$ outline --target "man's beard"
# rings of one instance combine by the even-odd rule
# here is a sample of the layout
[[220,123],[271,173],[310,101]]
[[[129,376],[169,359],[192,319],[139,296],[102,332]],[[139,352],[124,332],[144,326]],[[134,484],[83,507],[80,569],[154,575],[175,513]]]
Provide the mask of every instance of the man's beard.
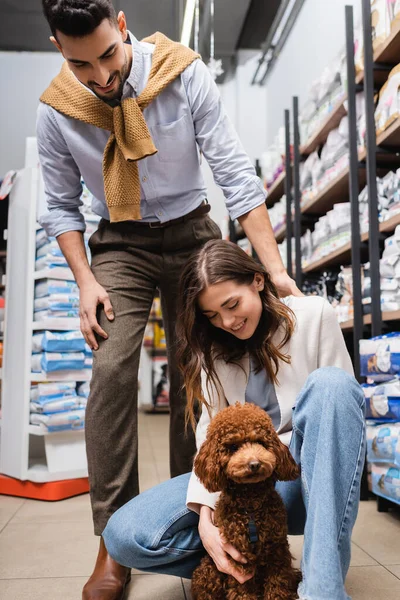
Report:
[[88,82],[88,86],[95,94],[98,98],[108,103],[118,101],[121,99],[124,85],[128,77],[129,73],[129,67],[128,58],[125,52],[125,61],[121,71],[114,71],[110,76],[107,86],[115,77],[118,82],[118,86],[115,92],[111,94],[107,94],[103,95],[98,92],[94,82]]

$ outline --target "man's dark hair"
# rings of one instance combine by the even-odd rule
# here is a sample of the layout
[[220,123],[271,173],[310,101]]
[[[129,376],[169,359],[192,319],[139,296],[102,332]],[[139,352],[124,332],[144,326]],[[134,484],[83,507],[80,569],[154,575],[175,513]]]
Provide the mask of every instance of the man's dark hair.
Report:
[[91,34],[100,24],[104,19],[108,19],[112,24],[117,24],[117,19],[115,10],[111,0],[42,0],[43,11],[54,37],[56,37],[57,30],[67,36],[79,38]]

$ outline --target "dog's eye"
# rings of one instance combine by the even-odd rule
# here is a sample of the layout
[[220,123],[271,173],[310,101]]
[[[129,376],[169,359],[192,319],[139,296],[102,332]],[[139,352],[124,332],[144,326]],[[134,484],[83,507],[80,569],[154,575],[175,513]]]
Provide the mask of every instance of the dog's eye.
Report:
[[236,444],[229,444],[227,447],[228,451],[232,453],[236,452],[239,448],[240,447]]

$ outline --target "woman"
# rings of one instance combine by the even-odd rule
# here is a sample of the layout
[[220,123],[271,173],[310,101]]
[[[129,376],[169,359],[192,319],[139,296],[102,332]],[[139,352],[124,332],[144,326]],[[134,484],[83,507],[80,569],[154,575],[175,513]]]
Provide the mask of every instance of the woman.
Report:
[[[196,433],[198,449],[204,440],[210,418],[227,405],[237,402],[255,402],[268,412],[282,441],[290,446],[290,451],[301,468],[301,478],[294,482],[277,482],[276,486],[288,510],[289,534],[304,534],[302,566],[303,580],[299,588],[299,598],[310,600],[347,600],[344,583],[349,566],[351,533],[358,511],[360,481],[365,451],[364,400],[361,388],[354,378],[351,362],[333,308],[321,297],[291,297],[282,301],[264,268],[235,245],[220,239],[208,243],[190,259],[182,275],[180,317],[178,324],[180,365],[183,371],[188,400],[187,413],[190,422],[195,423],[195,399],[199,399],[202,410]],[[206,550],[214,560],[219,570],[244,581],[227,556],[238,562],[244,560],[228,540],[223,540],[213,522],[213,510],[218,495],[208,493],[193,473],[167,481],[135,498],[112,516],[103,535],[110,555],[121,564],[146,571],[189,577]]]

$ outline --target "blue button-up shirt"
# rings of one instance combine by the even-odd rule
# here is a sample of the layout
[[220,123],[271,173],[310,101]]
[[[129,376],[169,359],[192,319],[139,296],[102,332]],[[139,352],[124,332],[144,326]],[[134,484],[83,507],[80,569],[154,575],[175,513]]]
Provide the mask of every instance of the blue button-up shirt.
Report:
[[[206,158],[213,172],[215,181],[222,189],[226,199],[226,205],[232,219],[237,218],[265,202],[265,191],[223,108],[218,89],[203,62],[197,59],[142,112],[159,153],[138,161],[141,190],[141,213],[143,220],[165,222],[191,212],[208,196],[200,166],[200,149]],[[100,216],[109,220],[109,214],[105,199],[102,169],[102,157],[110,132],[68,117],[41,102],[38,110],[37,127],[38,146],[47,202],[47,212],[39,218],[41,224],[52,237],[72,230],[85,231],[85,223],[79,208],[81,204],[81,178],[93,195],[92,210]],[[139,96],[146,85],[151,67],[154,45],[137,41],[130,33],[133,53],[132,67],[123,89],[123,98]]]

